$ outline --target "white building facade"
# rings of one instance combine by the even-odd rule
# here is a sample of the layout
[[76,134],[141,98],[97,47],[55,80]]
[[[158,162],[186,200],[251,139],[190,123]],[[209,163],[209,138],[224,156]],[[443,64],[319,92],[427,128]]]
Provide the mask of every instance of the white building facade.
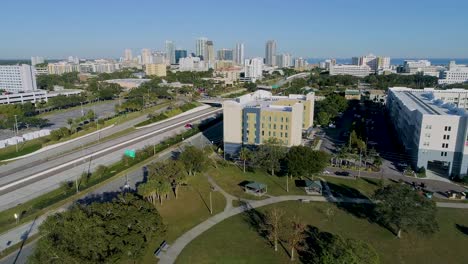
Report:
[[441,77],[441,79],[439,79],[439,84],[447,84],[464,83],[468,82],[468,66],[466,65],[461,65],[455,63],[457,62],[453,61],[452,60],[449,64],[448,69],[442,72]]
[[409,160],[414,168],[419,168],[424,167],[427,172],[443,177],[455,176],[460,177],[466,177],[468,170],[468,151],[467,122],[468,116],[465,108],[459,108],[452,103],[446,102],[437,98],[442,98],[445,91],[430,89],[414,89],[403,87],[389,88],[387,100],[387,107],[389,111],[391,119],[397,132],[399,140],[406,149],[411,158]]
[[365,65],[360,66],[358,65],[329,65],[329,71],[330,75],[350,75],[358,77],[363,77],[367,76],[372,73],[372,69],[369,66]]
[[244,71],[246,80],[248,80],[254,82],[259,79],[262,79],[263,75],[263,69],[264,65],[263,63],[263,59],[259,57],[255,58],[245,60],[244,65]]
[[14,93],[30,91],[34,91],[37,90],[35,71],[34,67],[26,64],[20,65],[0,65],[0,89],[3,90]]

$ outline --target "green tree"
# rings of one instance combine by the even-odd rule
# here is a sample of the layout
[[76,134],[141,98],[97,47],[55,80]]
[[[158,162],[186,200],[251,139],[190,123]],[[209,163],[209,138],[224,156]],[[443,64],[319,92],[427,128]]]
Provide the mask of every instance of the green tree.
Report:
[[331,156],[325,152],[321,151],[313,151],[310,147],[300,146],[293,146],[286,155],[285,160],[286,167],[287,173],[293,176],[310,176],[316,173],[321,173],[329,163]]
[[243,171],[245,174],[246,170],[246,162],[252,158],[252,152],[248,149],[244,147],[244,148],[241,149],[239,155],[240,160],[243,162]]
[[436,220],[436,206],[434,201],[430,200],[414,191],[409,186],[401,184],[392,184],[377,190],[374,197],[378,202],[376,206],[376,212],[382,222],[383,223],[396,230],[397,237],[401,238],[402,231],[407,232],[413,230],[428,234],[436,232],[438,229],[438,224]]
[[150,177],[162,178],[166,178],[170,183],[173,189],[175,197],[177,198],[178,192],[179,187],[187,182],[187,178],[184,172],[184,165],[180,161],[170,160],[166,160],[166,161],[154,163],[148,166]]
[[317,114],[317,121],[319,125],[324,127],[329,125],[330,121],[331,121],[330,114],[322,111]]
[[201,172],[205,167],[207,162],[207,158],[205,156],[204,152],[200,149],[194,146],[187,146],[181,154],[180,153],[179,159],[183,164],[186,170],[188,175],[194,175],[198,172]]
[[278,171],[280,168],[280,163],[281,159],[285,156],[286,152],[286,148],[283,146],[281,141],[275,138],[270,138],[265,142],[261,145],[256,153],[256,164],[257,164],[265,169],[270,171],[273,176],[275,175],[275,171]]
[[88,206],[82,205],[76,205],[67,211],[51,215],[40,227],[40,239],[34,253],[29,259],[29,263],[110,263],[129,258],[135,261],[140,257],[147,247],[149,239],[157,235],[164,235],[165,227],[157,210],[147,202],[130,193],[120,195],[111,202],[100,203],[96,202]]
[[306,233],[305,246],[300,253],[301,262],[308,264],[309,263],[334,264],[338,263],[343,264],[376,264],[380,263],[379,255],[372,246],[362,241],[353,239],[346,239],[340,236],[325,232],[319,232],[317,228],[310,228]]

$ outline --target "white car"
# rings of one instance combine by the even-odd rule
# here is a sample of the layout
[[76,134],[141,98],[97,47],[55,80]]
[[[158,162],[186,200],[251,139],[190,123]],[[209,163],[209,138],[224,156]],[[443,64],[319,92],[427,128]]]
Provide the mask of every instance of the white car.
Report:
[[323,174],[331,174],[329,171],[325,170],[324,169]]

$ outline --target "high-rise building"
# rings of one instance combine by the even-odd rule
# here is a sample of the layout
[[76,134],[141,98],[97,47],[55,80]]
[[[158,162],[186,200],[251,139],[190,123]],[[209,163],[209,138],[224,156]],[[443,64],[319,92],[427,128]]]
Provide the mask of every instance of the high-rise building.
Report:
[[176,64],[175,51],[175,46],[173,41],[166,40],[165,44],[166,60],[168,63],[172,64]]
[[196,40],[195,55],[204,59],[206,55],[206,44],[208,40],[207,38],[203,37]]
[[14,93],[29,91],[33,91],[37,90],[36,79],[34,67],[26,64],[20,65],[0,65],[0,89],[3,90]]
[[431,65],[431,62],[427,60],[405,60],[403,66],[403,70],[405,73],[414,74],[421,74],[430,76],[439,77],[440,73],[443,69],[443,67],[435,66]]
[[451,99],[467,98],[467,91],[462,89],[444,90],[436,90],[431,88],[421,89],[414,89],[402,87],[388,88],[387,106],[390,119],[394,125],[398,138],[409,154],[408,160],[415,169],[426,168],[426,174],[438,175],[447,178],[453,176],[466,177],[468,170],[468,146],[467,142],[468,118],[466,110],[456,106],[446,97],[448,93],[452,93]]
[[133,60],[132,50],[130,49],[125,49],[124,54],[124,61],[129,62]]
[[224,49],[224,48],[217,51],[217,59],[220,60],[233,60],[233,50],[231,49]]
[[302,144],[302,131],[307,130],[313,125],[314,113],[314,93],[310,93],[306,95],[273,96],[271,92],[259,90],[254,93],[241,96],[234,101],[225,101],[223,104],[223,115],[225,120],[229,120],[229,122],[224,122],[223,132],[224,144],[224,151],[230,155],[237,156],[243,144],[244,145],[260,145],[273,138],[278,140],[283,145],[289,147]]
[[179,71],[206,71],[207,69],[205,62],[198,57],[188,57],[184,58],[180,58],[179,61]]
[[267,41],[265,49],[265,64],[269,66],[276,66],[275,59],[276,61],[276,41],[274,40],[271,40]]
[[276,65],[280,68],[284,68],[293,66],[292,61],[292,57],[290,54],[284,53],[282,54],[280,54],[276,55]]
[[146,65],[145,66],[145,71],[146,75],[151,75],[161,77],[165,77],[166,75],[166,64],[148,64]]
[[55,63],[49,63],[47,67],[49,75],[50,74],[55,74],[60,75],[65,73],[74,72],[79,72],[80,70],[80,66],[79,64],[63,62],[59,62]]
[[248,80],[254,82],[258,79],[262,79],[263,75],[263,59],[258,57],[259,58],[246,59],[244,63],[244,72],[246,80]]
[[301,57],[294,59],[294,68],[297,70],[301,71],[305,70],[308,64],[306,60]]
[[186,58],[187,56],[187,50],[175,50],[175,58],[176,64],[179,64],[180,59],[182,58]]
[[213,41],[207,41],[206,44],[206,48],[204,60],[208,63],[208,67],[210,68],[214,68],[215,61],[215,59],[216,61],[214,48]]
[[155,64],[167,64],[169,63],[167,59],[166,53],[161,51],[154,51],[152,55],[152,63]]
[[45,61],[44,57],[34,56],[32,57],[31,58],[31,65],[34,66],[38,64],[41,64],[45,62]]
[[237,43],[234,52],[234,62],[239,65],[243,65],[244,63],[244,43]]
[[150,49],[149,49],[146,48],[141,50],[141,57],[142,59],[141,64],[145,65],[148,64],[152,63],[152,54]]

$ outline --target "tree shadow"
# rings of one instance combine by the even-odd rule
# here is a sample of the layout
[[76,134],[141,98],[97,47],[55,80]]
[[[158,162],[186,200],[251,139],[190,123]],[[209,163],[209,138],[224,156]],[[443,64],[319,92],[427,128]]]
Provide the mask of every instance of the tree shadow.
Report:
[[327,182],[328,185],[333,196],[337,197],[356,198],[363,199],[367,199],[368,197],[360,192],[360,191],[354,188],[345,185],[332,183],[331,182]]
[[363,177],[361,179],[370,184],[375,186],[379,186],[380,185],[376,182],[370,179]]
[[100,194],[90,194],[78,200],[77,201],[76,203],[84,205],[89,205],[96,202],[101,203],[107,202],[111,202],[113,199],[117,198],[120,193],[121,195],[121,192],[117,191],[113,191],[111,192],[104,192]]
[[455,226],[457,229],[457,230],[466,235],[468,235],[468,226],[461,225],[459,224],[455,224]]
[[[258,211],[255,209],[249,209],[251,210],[246,210],[242,215],[243,220],[248,224],[250,228],[254,230],[263,238],[267,239],[268,234],[264,227],[265,227],[266,220],[266,216],[262,213]],[[247,202],[241,206],[245,206],[246,208],[250,208],[250,204],[249,206]],[[269,244],[272,245],[271,241],[268,240]]]
[[319,257],[324,253],[323,250],[324,250],[323,246],[331,244],[332,240],[334,239],[334,235],[330,233],[326,232],[322,232],[316,227],[308,225],[304,234],[306,238],[303,242],[301,249],[302,250],[298,250],[299,259],[302,263],[307,264],[312,264],[319,263]]

